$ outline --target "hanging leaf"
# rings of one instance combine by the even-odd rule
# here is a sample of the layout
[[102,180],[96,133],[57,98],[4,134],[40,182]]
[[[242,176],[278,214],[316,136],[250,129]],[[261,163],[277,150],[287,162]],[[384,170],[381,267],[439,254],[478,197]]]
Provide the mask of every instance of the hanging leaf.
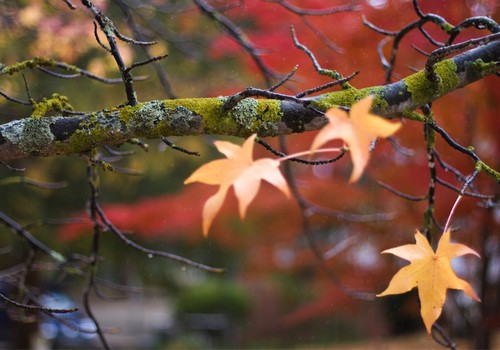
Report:
[[246,140],[241,147],[226,141],[216,141],[215,145],[219,151],[225,155],[228,159],[221,159],[210,162],[202,166],[193,173],[184,183],[187,184],[195,182],[199,182],[211,185],[220,185],[219,190],[211,197],[206,202],[203,209],[203,234],[207,235],[210,226],[215,216],[219,211],[223,203],[229,188],[233,185],[239,205],[239,211],[241,218],[245,217],[247,208],[250,203],[255,197],[259,189],[261,180],[265,180],[279,189],[288,197],[291,195],[287,183],[279,169],[280,162],[274,159],[268,158],[253,160],[253,148],[256,135],[254,134]]
[[350,152],[353,165],[353,171],[351,176],[349,182],[356,182],[361,176],[368,162],[371,142],[378,137],[387,137],[392,135],[401,127],[401,123],[397,122],[389,122],[380,117],[370,113],[373,97],[370,95],[353,104],[349,114],[338,108],[331,108],[325,114],[329,122],[318,134],[312,143],[311,150],[313,152],[329,141],[336,139],[342,139],[347,145]]
[[426,238],[417,230],[415,236],[416,244],[408,244],[383,251],[382,253],[390,253],[409,261],[409,265],[402,268],[395,274],[386,290],[376,296],[380,297],[386,295],[406,293],[417,286],[421,305],[421,315],[429,335],[432,326],[440,315],[445,301],[447,289],[455,289],[462,290],[470,297],[477,301],[481,301],[473,290],[469,283],[457,277],[451,266],[451,260],[456,257],[468,254],[479,256],[474,250],[462,244],[450,243],[450,230],[444,232],[438,244],[437,252],[434,252]]

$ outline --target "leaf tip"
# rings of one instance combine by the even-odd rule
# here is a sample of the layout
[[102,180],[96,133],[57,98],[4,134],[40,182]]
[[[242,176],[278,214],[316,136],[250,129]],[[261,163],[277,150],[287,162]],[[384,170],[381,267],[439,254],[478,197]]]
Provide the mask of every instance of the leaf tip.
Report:
[[357,171],[353,170],[353,173],[352,173],[350,178],[348,182],[350,184],[356,183],[360,178],[363,172],[363,168],[361,171]]
[[430,337],[432,334],[432,327],[434,323],[433,321],[430,325],[426,324],[428,323],[424,321],[425,326],[428,334]]
[[202,228],[203,237],[206,238],[208,237],[208,232],[211,224],[212,223],[204,220],[203,219]]

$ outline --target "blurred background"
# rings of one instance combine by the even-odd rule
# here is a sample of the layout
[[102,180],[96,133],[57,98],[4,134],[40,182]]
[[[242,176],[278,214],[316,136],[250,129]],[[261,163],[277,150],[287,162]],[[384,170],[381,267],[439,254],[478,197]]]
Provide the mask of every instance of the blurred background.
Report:
[[[201,211],[205,200],[216,191],[215,187],[198,184],[183,186],[183,182],[198,166],[221,156],[212,145],[217,136],[170,138],[174,143],[202,155],[196,158],[176,151],[155,140],[147,140],[149,153],[134,145],[122,145],[118,151],[135,151],[133,155],[118,158],[107,150],[99,150],[118,169],[129,173],[102,171],[100,200],[108,217],[133,240],[149,248],[168,251],[208,265],[226,268],[224,274],[213,274],[135,251],[109,232],[102,235],[98,273],[101,291],[109,298],[92,295],[92,309],[114,348],[157,348],[162,349],[359,347],[363,348],[440,347],[425,334],[416,292],[374,300],[404,262],[396,257],[379,255],[383,249],[413,242],[414,231],[423,225],[427,201],[410,202],[383,189],[378,181],[415,197],[427,192],[429,177],[422,125],[407,120],[397,137],[402,153],[385,141],[379,143],[362,180],[356,185],[346,184],[352,167],[348,156],[336,163],[317,166],[292,165],[291,170],[300,193],[312,202],[335,211],[338,216],[310,216],[310,234],[305,236],[301,209],[265,183],[244,220],[239,219],[234,196],[231,192],[206,239],[201,233]],[[378,27],[394,32],[417,18],[410,0],[362,0],[355,10],[314,17],[295,13],[292,8],[319,10],[347,4],[333,0],[272,1],[250,0],[244,1],[210,1],[211,5],[240,28],[268,68],[282,77],[298,65],[296,76],[277,91],[293,94],[329,81],[315,72],[308,57],[293,46],[289,25],[294,25],[298,38],[315,54],[322,67],[336,70],[346,76],[360,70],[352,84],[358,88],[384,84],[386,78],[376,50],[382,36],[363,25],[363,16]],[[134,84],[140,101],[178,97],[211,97],[236,93],[249,86],[266,88],[265,81],[254,60],[191,1],[97,0],[93,2],[125,36],[135,37],[130,18],[144,39],[160,41],[149,49],[151,55],[169,54],[160,64],[170,84],[161,84],[156,68],[150,65],[134,70],[135,75],[147,78]],[[40,181],[67,184],[58,190],[2,181],[0,188],[0,210],[20,223],[45,244],[75,260],[90,253],[92,231],[85,210],[89,195],[85,161],[77,156],[11,161],[10,167],[27,169],[21,175]],[[477,250],[483,258],[454,259],[456,272],[471,283],[484,302],[478,305],[461,293],[451,293],[439,323],[464,349],[495,335],[500,325],[500,212],[498,205],[499,185],[481,173],[474,185],[479,192],[496,196],[491,203],[464,197],[453,218],[454,239]],[[112,57],[95,42],[92,14],[75,0],[76,10],[70,10],[64,1],[0,1],[0,62],[7,66],[39,55],[57,59],[109,78],[120,77]],[[88,282],[79,276],[54,268],[30,270],[25,285],[53,308],[79,307],[80,311],[60,319],[4,308],[0,317],[0,342],[6,348],[23,345],[32,333],[39,348],[101,347],[93,331],[94,326],[82,310],[82,293]],[[483,160],[497,170],[500,166],[499,78],[493,75],[440,99],[432,106],[438,123],[464,146],[472,145]],[[26,70],[24,75],[0,76],[0,92],[28,101],[26,86],[35,102],[56,93],[66,95],[76,111],[96,111],[126,102],[123,86],[99,83],[86,78],[58,79],[37,70]],[[499,21],[499,6],[495,0],[421,1],[422,11],[438,13],[454,25],[471,16],[487,16]],[[13,286],[3,281],[11,270],[33,258],[42,265],[46,257],[29,257],[29,246],[2,226],[0,237],[0,291],[11,296]],[[419,31],[413,31],[400,44],[393,78],[394,82],[423,67],[427,58],[411,46],[430,52],[435,49]],[[474,167],[472,160],[453,150],[438,138],[436,146],[443,161],[467,175]],[[440,185],[436,189],[435,219],[443,225],[458,194]],[[0,123],[29,116],[31,108],[0,98]],[[288,152],[306,150],[316,133],[287,136]],[[120,42],[120,50],[127,64],[147,58],[140,47]],[[461,187],[455,176],[438,168],[439,178]],[[459,35],[459,41],[485,34],[472,28]],[[311,240],[329,259],[320,263],[311,248]],[[0,180],[20,175],[1,165]],[[443,42],[447,38],[431,24],[426,30]],[[255,156],[270,156],[266,150],[256,145]],[[268,139],[269,143],[278,148],[278,140]],[[387,57],[390,53],[390,44],[383,48]]]

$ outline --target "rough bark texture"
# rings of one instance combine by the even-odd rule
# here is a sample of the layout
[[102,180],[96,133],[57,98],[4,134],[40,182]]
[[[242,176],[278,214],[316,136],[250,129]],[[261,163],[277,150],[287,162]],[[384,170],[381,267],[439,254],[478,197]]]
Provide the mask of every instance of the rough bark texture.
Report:
[[375,95],[374,112],[388,118],[399,117],[416,118],[415,114],[411,112],[453,91],[498,71],[500,66],[500,41],[498,40],[437,63],[433,68],[439,79],[434,83],[426,78],[425,69],[393,84],[360,89],[349,89],[304,99],[300,103],[288,100],[245,98],[228,111],[222,108],[228,97],[194,98],[143,102],[135,106],[125,106],[80,116],[54,116],[46,117],[37,112],[26,118],[0,125],[0,160],[7,160],[30,157],[78,154],[99,146],[120,144],[132,138],[158,138],[162,136],[207,134],[220,134],[244,137],[257,132],[261,137],[295,133],[320,129],[326,122],[322,112],[329,108],[339,106],[349,107],[356,101],[369,94]]

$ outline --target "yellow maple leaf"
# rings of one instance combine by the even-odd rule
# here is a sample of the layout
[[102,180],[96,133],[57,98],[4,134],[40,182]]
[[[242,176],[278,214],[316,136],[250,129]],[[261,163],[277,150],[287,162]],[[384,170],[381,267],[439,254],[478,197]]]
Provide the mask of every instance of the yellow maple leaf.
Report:
[[330,108],[325,114],[329,122],[318,134],[314,140],[311,147],[312,153],[325,143],[334,139],[342,139],[347,145],[351,154],[353,165],[353,170],[349,182],[355,182],[360,178],[368,162],[369,158],[370,143],[377,137],[387,137],[393,134],[401,127],[401,123],[397,122],[390,122],[376,115],[370,114],[370,109],[372,105],[373,97],[370,95],[353,104],[349,114],[343,110],[338,108]]
[[184,183],[187,184],[195,182],[199,182],[211,185],[220,185],[219,190],[211,197],[206,202],[203,209],[203,232],[206,236],[210,226],[215,216],[219,211],[223,203],[229,188],[233,185],[239,205],[239,211],[241,218],[244,218],[248,206],[255,197],[259,189],[261,180],[265,180],[279,189],[288,197],[291,195],[287,183],[279,169],[280,161],[269,158],[265,158],[254,160],[252,155],[254,142],[256,135],[254,134],[244,141],[242,147],[225,141],[217,141],[214,143],[218,150],[228,158],[213,161],[203,165],[194,172]]
[[415,234],[416,244],[408,244],[383,251],[382,253],[391,253],[412,263],[402,268],[395,274],[386,290],[376,296],[380,297],[386,295],[406,293],[417,286],[421,305],[421,315],[429,335],[432,326],[440,315],[445,301],[447,289],[463,290],[467,295],[476,301],[480,300],[468,282],[457,277],[451,266],[451,260],[456,257],[468,254],[479,256],[479,254],[467,246],[462,244],[450,243],[450,230],[445,231],[438,243],[437,251],[435,253],[425,237],[417,230]]

